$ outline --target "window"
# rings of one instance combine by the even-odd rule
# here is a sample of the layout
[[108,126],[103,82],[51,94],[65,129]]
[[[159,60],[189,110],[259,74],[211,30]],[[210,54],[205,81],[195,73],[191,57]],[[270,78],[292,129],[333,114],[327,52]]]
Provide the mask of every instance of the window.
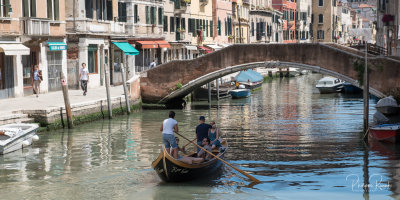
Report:
[[89,44],[88,49],[88,61],[87,65],[88,67],[89,73],[97,73],[97,45],[95,44]]
[[251,36],[254,36],[254,23],[252,20],[251,25]]
[[319,0],[318,6],[324,6],[324,2],[323,1],[325,0]]
[[319,14],[318,21],[319,24],[323,24],[323,19],[324,21],[323,16],[322,14],[321,14]]
[[113,5],[112,0],[108,0],[104,3],[105,7],[103,7],[103,20],[107,20],[112,21],[113,19],[112,10],[113,12]]
[[157,17],[156,8],[155,7],[151,7],[150,10],[150,23],[152,24],[156,24],[156,17],[157,19],[156,15]]
[[332,2],[334,7],[336,7],[336,0],[333,0]]
[[208,20],[206,20],[206,24],[205,25],[206,29],[205,34],[206,32],[205,36],[207,37],[210,35],[208,34],[209,28],[208,30],[209,26],[208,28],[209,23],[208,25]]
[[163,30],[164,32],[168,32],[168,16],[164,16],[163,19],[164,17]]
[[170,32],[174,32],[175,30],[175,28],[174,17],[170,17]]
[[158,24],[161,25],[163,24],[163,8],[158,8]]
[[59,17],[59,8],[60,8],[59,4],[59,0],[47,0],[47,18],[48,18],[52,20],[57,20],[61,19]]
[[182,18],[181,21],[181,27],[184,31],[185,30],[186,33],[186,25],[185,18]]
[[228,25],[226,19],[224,19],[224,24],[225,30],[224,28],[225,32],[225,36],[227,36],[227,29]]
[[213,37],[213,22],[211,19],[210,24],[210,37]]
[[317,33],[317,39],[324,39],[324,31],[322,30],[318,30]]
[[[2,5],[0,11],[0,17],[9,17],[9,16],[10,0],[0,0],[0,5]],[[9,6],[6,6],[7,5]]]
[[23,0],[23,16],[26,17],[36,17],[36,0]]
[[217,29],[219,37],[221,34],[221,20],[218,19]]
[[150,24],[150,10],[149,6],[146,6],[145,9],[146,23],[146,24]]
[[134,23],[138,23],[139,19],[138,12],[138,5],[134,5]]
[[48,87],[49,91],[54,91],[61,90],[61,82],[59,74],[60,71],[62,71],[62,51],[49,51],[47,55],[48,69]]
[[92,20],[93,16],[93,0],[86,0],[85,3],[86,18],[91,18]]
[[118,2],[118,21],[121,22],[127,22],[127,12],[126,3]]

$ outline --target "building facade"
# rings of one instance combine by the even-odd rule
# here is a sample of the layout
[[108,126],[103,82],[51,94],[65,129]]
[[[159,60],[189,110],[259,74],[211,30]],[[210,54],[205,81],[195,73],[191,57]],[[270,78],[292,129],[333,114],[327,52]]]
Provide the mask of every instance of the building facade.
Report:
[[315,0],[312,7],[313,19],[313,42],[336,42],[338,38],[337,37],[338,26],[337,5],[337,0]]
[[295,0],[272,0],[272,5],[274,9],[278,10],[283,13],[283,28],[282,26],[283,32],[283,42],[286,43],[293,43],[297,42],[296,37],[296,21],[295,23],[296,18],[297,8],[297,4]]
[[343,44],[347,44],[353,42],[353,38],[349,35],[350,29],[352,29],[352,23],[351,12],[351,8],[346,5],[348,4],[343,3],[339,3],[337,9],[337,16],[339,17],[338,24],[338,34],[339,38],[337,41],[338,43]]
[[312,7],[312,0],[297,0],[296,24],[296,31],[295,36],[296,34],[296,40],[297,40],[301,43],[308,43],[312,41],[311,39],[311,35],[310,33],[312,25],[311,21]]
[[33,94],[33,70],[35,65],[39,66],[39,70],[42,72],[43,80],[40,85],[40,92],[42,93],[61,89],[60,72],[67,74],[65,28],[65,14],[63,9],[65,5],[65,0],[24,0],[20,1],[0,1],[1,8],[0,15],[0,47],[2,51],[0,53],[0,98],[5,98],[25,96]]
[[250,29],[249,20],[249,12],[250,0],[234,0],[236,1],[232,1],[233,31],[233,35],[235,43],[249,43],[249,27]]
[[378,0],[377,11],[378,9],[377,16],[377,25],[376,30],[377,28],[376,41],[377,45],[386,48],[388,52],[388,55],[396,56],[400,56],[400,22],[399,18],[400,14],[400,3],[397,1],[392,1]]

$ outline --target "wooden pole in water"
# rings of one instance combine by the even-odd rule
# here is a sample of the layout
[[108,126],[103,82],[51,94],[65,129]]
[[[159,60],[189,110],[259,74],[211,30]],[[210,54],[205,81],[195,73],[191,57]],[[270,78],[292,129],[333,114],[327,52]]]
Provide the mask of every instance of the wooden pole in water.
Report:
[[363,91],[364,109],[364,121],[363,119],[364,125],[364,131],[365,133],[368,129],[369,123],[368,125],[369,113],[369,85],[368,66],[367,61],[368,47],[367,49],[368,43],[366,43],[365,46],[365,64],[364,68],[363,87]]
[[60,75],[61,83],[65,106],[67,118],[68,129],[73,128],[73,122],[71,109],[69,97],[67,82],[66,83],[65,77],[62,71],[61,70]]
[[125,64],[121,63],[121,71],[123,86],[125,98],[127,110],[127,114],[130,114],[130,108],[128,95],[126,85],[125,76],[125,72],[124,65]]
[[212,84],[208,83],[208,103],[212,102],[211,101],[211,85]]
[[217,97],[217,101],[219,101],[219,79],[216,79],[216,87]]
[[112,117],[112,108],[110,94],[110,88],[109,73],[107,69],[107,65],[105,63],[104,70],[104,75],[106,87],[107,98],[108,110],[108,116],[110,120]]

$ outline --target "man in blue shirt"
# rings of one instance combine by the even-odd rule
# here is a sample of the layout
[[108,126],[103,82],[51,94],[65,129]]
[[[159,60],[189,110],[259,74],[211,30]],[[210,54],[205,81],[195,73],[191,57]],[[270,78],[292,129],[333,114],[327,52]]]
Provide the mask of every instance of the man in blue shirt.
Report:
[[[200,123],[196,128],[196,132],[197,144],[201,146],[202,145],[202,141],[204,138],[208,138],[208,131],[213,127],[210,125],[205,123],[205,118],[204,116],[200,116],[199,121],[200,119]],[[200,148],[197,148],[197,152],[201,151],[200,150]]]

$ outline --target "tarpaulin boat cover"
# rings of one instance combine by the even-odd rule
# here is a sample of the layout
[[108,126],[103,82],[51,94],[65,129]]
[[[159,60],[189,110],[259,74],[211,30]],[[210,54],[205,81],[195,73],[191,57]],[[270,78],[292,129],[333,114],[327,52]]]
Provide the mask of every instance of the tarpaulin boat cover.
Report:
[[250,82],[256,82],[263,81],[263,76],[259,73],[250,69],[246,71],[241,71],[235,78],[236,81],[241,82],[248,82],[250,79]]
[[390,97],[386,97],[381,99],[377,102],[376,107],[387,107],[385,106],[397,107],[397,101],[392,97],[394,96],[388,96]]

